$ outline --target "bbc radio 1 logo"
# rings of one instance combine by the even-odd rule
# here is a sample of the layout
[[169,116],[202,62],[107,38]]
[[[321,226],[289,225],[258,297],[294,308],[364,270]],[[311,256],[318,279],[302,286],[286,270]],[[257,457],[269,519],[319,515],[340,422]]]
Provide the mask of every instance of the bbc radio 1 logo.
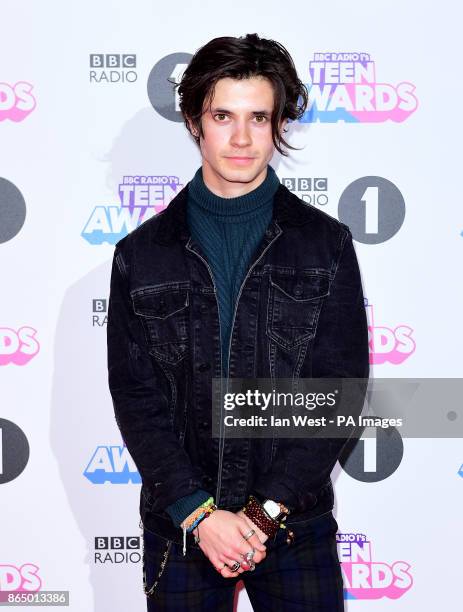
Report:
[[107,482],[114,484],[127,484],[131,482],[134,484],[141,484],[141,478],[136,466],[125,445],[123,446],[108,446],[100,445],[94,451],[83,474],[92,484],[103,484]]
[[115,564],[135,564],[141,562],[141,540],[140,536],[96,536],[94,539],[94,563],[102,565],[106,563]]
[[397,84],[385,83],[378,79],[376,65],[369,53],[359,52],[315,52],[309,64],[309,80],[307,84],[309,103],[304,115],[298,121],[302,123],[312,123],[316,122],[329,123],[345,122],[350,123],[383,123],[389,120],[399,124],[408,119],[418,108],[418,102],[413,84],[407,81],[402,81]]
[[89,244],[98,245],[106,243],[113,245],[148,219],[165,209],[170,202],[178,193],[183,186],[178,176],[174,175],[155,175],[151,176],[139,175],[124,176],[122,181],[119,185],[119,204],[99,205],[94,208],[82,231],[81,235]]
[[301,199],[307,203],[316,206],[325,206],[329,203],[328,190],[328,179],[325,177],[307,177],[287,178],[281,178],[281,183],[288,189],[295,194]]
[[373,305],[368,303],[368,299],[364,298],[365,306],[367,310],[369,323],[368,327],[370,362],[372,364],[380,364],[389,363],[395,365],[399,365],[409,358],[416,351],[416,344],[413,335],[414,330],[407,324],[398,324],[393,327],[375,325]]
[[25,469],[29,461],[30,453],[29,443],[27,437],[22,429],[15,423],[6,419],[0,418],[0,484],[8,483],[16,479]]
[[26,217],[26,204],[24,196],[18,187],[8,179],[0,177],[0,244],[8,241],[14,238],[21,230],[24,224]]
[[348,600],[376,600],[386,598],[392,600],[400,599],[413,586],[413,578],[410,572],[411,565],[405,561],[399,560],[389,563],[378,560],[373,556],[371,541],[363,534],[357,533],[338,533],[336,535],[337,549],[343,577],[344,593],[344,598]]
[[90,66],[89,79],[91,83],[134,83],[137,79],[136,67],[137,63],[135,54],[90,54]]
[[92,299],[92,327],[105,327],[107,324],[107,298],[98,298],[96,299]]
[[153,67],[150,72],[147,83],[147,91],[150,102],[155,111],[161,115],[165,119],[176,122],[183,122],[183,117],[180,110],[178,88],[176,87],[180,82],[185,71],[193,56],[189,53],[181,52],[176,52],[161,58]]
[[348,225],[355,240],[365,244],[379,244],[387,241],[396,235],[404,223],[406,210],[404,197],[399,188],[392,181],[380,176],[365,176],[352,181],[343,191],[338,202],[338,217],[340,221]]
[[0,121],[8,119],[16,123],[24,120],[36,107],[36,100],[32,92],[33,85],[25,81],[19,81],[13,85],[3,82],[0,83]]

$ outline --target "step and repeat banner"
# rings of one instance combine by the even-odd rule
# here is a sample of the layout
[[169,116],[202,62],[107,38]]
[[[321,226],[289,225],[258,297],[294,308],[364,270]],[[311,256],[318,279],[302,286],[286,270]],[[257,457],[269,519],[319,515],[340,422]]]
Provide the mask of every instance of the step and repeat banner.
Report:
[[[142,585],[142,553],[138,509],[140,477],[117,429],[107,384],[106,330],[110,269],[115,243],[145,220],[163,210],[202,164],[198,149],[185,128],[171,81],[179,81],[195,50],[216,36],[252,33],[281,42],[291,54],[311,97],[304,117],[289,125],[289,143],[298,148],[285,159],[276,153],[271,162],[282,183],[306,202],[351,226],[362,274],[369,325],[371,376],[379,378],[461,378],[461,346],[463,216],[459,198],[460,158],[461,42],[457,4],[446,0],[439,4],[361,1],[284,5],[277,1],[195,2],[56,2],[2,2],[0,93],[0,592],[33,593],[68,591],[71,611],[125,612],[146,609]],[[396,429],[379,430],[376,437],[360,441],[350,459],[334,468],[339,555],[343,570],[347,611],[460,610],[463,449],[461,438],[403,438]],[[237,587],[236,610],[252,610],[242,583]],[[450,410],[448,419],[460,418]]]

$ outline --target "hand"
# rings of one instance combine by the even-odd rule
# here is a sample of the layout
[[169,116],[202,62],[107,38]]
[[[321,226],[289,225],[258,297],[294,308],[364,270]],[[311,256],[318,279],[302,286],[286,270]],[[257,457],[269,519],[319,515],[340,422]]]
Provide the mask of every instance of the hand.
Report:
[[[258,527],[255,524],[241,509],[236,514],[244,519],[247,523],[250,529],[254,529],[258,538],[263,543],[268,539],[268,535],[267,535]],[[245,570],[249,569],[249,566],[243,565]]]
[[261,542],[263,543],[267,540],[269,536],[263,532],[260,528],[256,526],[252,520],[241,510],[240,510],[235,514],[242,517],[248,523],[249,527],[255,530],[258,537]]
[[224,578],[232,578],[245,571],[242,566],[232,573],[224,564],[232,566],[235,561],[243,561],[241,556],[255,548],[255,553],[252,560],[257,564],[266,558],[266,548],[255,533],[245,541],[244,536],[248,533],[251,527],[247,521],[236,513],[223,510],[216,510],[197,524],[198,532],[194,528],[193,532],[199,534],[200,540],[198,545],[214,566]]

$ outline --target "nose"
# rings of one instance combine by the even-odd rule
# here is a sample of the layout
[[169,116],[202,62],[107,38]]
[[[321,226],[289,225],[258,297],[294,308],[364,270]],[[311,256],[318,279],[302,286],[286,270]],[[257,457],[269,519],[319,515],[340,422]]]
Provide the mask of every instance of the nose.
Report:
[[250,134],[249,127],[245,119],[242,121],[236,121],[233,132],[231,138],[231,145],[238,147],[244,147],[249,146],[252,142]]

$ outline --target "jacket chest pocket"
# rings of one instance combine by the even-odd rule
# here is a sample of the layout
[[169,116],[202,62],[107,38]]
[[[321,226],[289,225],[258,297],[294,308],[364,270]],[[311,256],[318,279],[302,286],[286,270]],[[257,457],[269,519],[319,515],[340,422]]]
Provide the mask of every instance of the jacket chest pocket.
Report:
[[144,289],[132,292],[132,297],[134,312],[140,316],[148,339],[150,353],[157,358],[171,364],[177,364],[188,353],[188,333],[189,293],[187,289],[173,288],[154,291]]
[[269,279],[270,283],[267,325],[267,335],[285,349],[290,350],[314,337],[319,314],[324,296],[329,295],[330,280],[329,276],[317,274],[307,275],[285,275],[272,273]]

